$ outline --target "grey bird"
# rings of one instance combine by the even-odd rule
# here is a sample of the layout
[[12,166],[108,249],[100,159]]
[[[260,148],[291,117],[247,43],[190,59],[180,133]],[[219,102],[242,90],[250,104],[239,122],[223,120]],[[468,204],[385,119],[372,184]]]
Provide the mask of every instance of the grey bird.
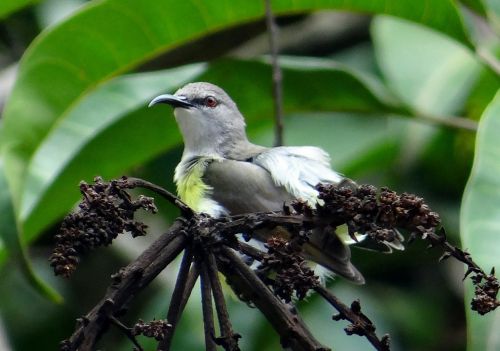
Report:
[[[198,212],[203,212],[216,217],[226,215],[282,210],[284,203],[296,199],[302,199],[314,207],[318,201],[318,192],[314,187],[319,183],[330,183],[337,184],[342,181],[343,177],[331,169],[329,155],[323,150],[313,146],[291,147],[265,147],[253,144],[247,138],[245,121],[237,106],[224,90],[217,86],[206,82],[198,82],[185,85],[173,95],[167,94],[158,96],[150,102],[149,106],[164,102],[174,108],[174,114],[184,140],[184,150],[180,163],[176,166],[174,179],[180,198],[194,210]],[[348,244],[355,242],[346,235],[315,231],[303,248],[305,258],[309,259],[355,283],[363,284],[365,280],[362,275],[350,262],[351,254]],[[263,241],[267,238],[257,238]]]

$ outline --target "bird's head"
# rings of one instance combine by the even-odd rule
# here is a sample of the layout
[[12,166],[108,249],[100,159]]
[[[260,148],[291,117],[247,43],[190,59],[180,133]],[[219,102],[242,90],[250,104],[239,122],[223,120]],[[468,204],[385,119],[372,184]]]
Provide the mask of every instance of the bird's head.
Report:
[[195,155],[216,155],[223,156],[233,147],[242,142],[247,142],[244,119],[234,102],[224,90],[214,84],[203,82],[189,83],[178,90],[174,95],[166,94],[158,96],[151,101],[149,106],[161,103],[168,104],[174,108],[174,115],[182,133],[185,145],[185,153]]

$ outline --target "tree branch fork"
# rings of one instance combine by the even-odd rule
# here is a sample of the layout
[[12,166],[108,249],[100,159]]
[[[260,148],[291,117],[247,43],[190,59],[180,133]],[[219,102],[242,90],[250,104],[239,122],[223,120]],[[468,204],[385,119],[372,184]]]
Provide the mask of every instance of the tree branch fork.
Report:
[[[108,183],[97,177],[93,185],[82,183],[80,187],[83,197],[79,210],[67,216],[56,239],[56,245],[50,260],[56,274],[69,277],[81,260],[81,256],[100,246],[107,245],[120,233],[128,232],[135,236],[146,235],[146,225],[134,220],[134,212],[140,209],[156,212],[152,198],[140,196],[134,201],[126,190],[134,188],[149,189],[168,200],[180,209],[182,215],[156,241],[131,263],[112,276],[111,283],[102,299],[83,317],[78,319],[74,333],[61,343],[61,350],[93,350],[101,337],[110,325],[114,325],[130,339],[136,350],[143,350],[135,336],[144,335],[158,340],[157,350],[169,350],[176,327],[195,284],[200,279],[202,312],[206,349],[239,350],[238,340],[241,336],[233,330],[218,272],[222,274],[240,299],[259,309],[279,335],[283,346],[296,350],[330,350],[317,340],[302,319],[291,301],[305,297],[308,291],[315,291],[337,311],[333,320],[345,319],[351,323],[345,330],[347,334],[365,336],[376,350],[390,350],[389,335],[378,337],[375,325],[362,313],[359,301],[346,305],[325,288],[308,268],[300,254],[301,246],[312,229],[331,227],[346,223],[351,230],[363,230],[374,240],[386,241],[397,228],[408,231],[411,239],[420,238],[443,251],[442,259],[453,257],[466,264],[476,288],[472,308],[482,314],[489,312],[500,305],[497,297],[499,285],[493,271],[488,275],[475,264],[469,254],[448,243],[439,223],[439,217],[429,209],[422,199],[410,194],[399,195],[387,189],[378,190],[368,186],[318,186],[324,204],[313,209],[300,201],[284,207],[282,212],[260,213],[217,218],[195,213],[179,199],[162,188],[141,179],[123,178]],[[140,321],[133,327],[127,327],[119,321],[132,300],[147,286],[183,251],[183,256],[169,307],[164,320],[155,320],[148,323]],[[235,234],[244,233],[245,239],[250,239],[256,230],[271,230],[279,226],[291,232],[290,239],[272,238],[267,243],[267,251],[258,249],[238,239]],[[258,269],[251,269],[247,262],[249,258],[260,263]],[[216,336],[215,315],[220,335]],[[275,264],[279,261],[292,263]]]

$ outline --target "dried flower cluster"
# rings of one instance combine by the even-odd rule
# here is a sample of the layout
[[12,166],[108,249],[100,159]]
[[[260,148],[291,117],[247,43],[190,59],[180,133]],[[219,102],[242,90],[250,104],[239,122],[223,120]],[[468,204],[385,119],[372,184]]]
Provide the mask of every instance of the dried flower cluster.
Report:
[[49,259],[56,275],[61,275],[68,278],[75,270],[81,255],[97,247],[109,245],[120,233],[129,232],[133,237],[145,235],[147,226],[134,220],[134,214],[137,209],[141,208],[148,211],[157,212],[152,198],[141,196],[134,202],[124,189],[128,186],[124,178],[106,183],[98,176],[94,184],[90,185],[81,181],[80,188],[83,198],[77,211],[67,216],[61,225],[60,232],[55,237],[56,246]]
[[358,187],[338,187],[328,184],[320,184],[317,188],[320,193],[319,198],[324,201],[324,205],[318,207],[317,211],[319,216],[327,218],[334,218],[338,225],[346,223],[349,229],[349,234],[354,237],[354,233],[366,233],[373,239],[381,243],[386,242],[390,243],[398,239],[398,228],[408,231],[412,234],[424,237],[430,233],[434,233],[440,224],[440,219],[438,214],[432,211],[422,198],[412,194],[404,193],[400,195],[387,188],[381,188],[380,194],[375,187],[370,185],[362,185]]
[[272,237],[267,243],[268,252],[263,256],[259,269],[259,273],[269,275],[271,271],[275,273],[274,278],[268,280],[275,294],[286,302],[290,302],[293,296],[300,300],[306,297],[309,290],[313,288],[319,283],[319,279],[308,265],[304,258],[300,256],[300,246],[296,245],[288,240],[277,237]]
[[497,298],[500,287],[500,283],[494,275],[494,269],[492,269],[491,274],[485,277],[480,274],[473,276],[472,280],[475,285],[475,292],[473,300],[471,302],[471,306],[472,310],[476,311],[480,314],[483,315],[495,309],[500,306],[500,302]]
[[153,338],[159,341],[163,340],[168,329],[172,326],[164,320],[154,320],[150,322],[146,323],[143,320],[139,319],[137,323],[132,327],[131,331],[131,335],[135,336],[142,335],[148,337]]

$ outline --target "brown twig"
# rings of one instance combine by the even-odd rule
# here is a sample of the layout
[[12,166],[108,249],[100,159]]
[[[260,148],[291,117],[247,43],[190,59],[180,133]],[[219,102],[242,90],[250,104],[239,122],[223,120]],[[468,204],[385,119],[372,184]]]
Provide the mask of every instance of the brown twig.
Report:
[[220,264],[219,268],[237,290],[246,294],[265,316],[279,334],[281,338],[282,347],[289,347],[293,350],[301,351],[316,350],[329,350],[314,338],[299,316],[288,308],[284,303],[280,301],[253,271],[230,249],[226,247],[221,247],[221,252],[224,258],[218,256]]
[[144,350],[135,337],[131,332],[131,328],[130,328],[126,326],[121,322],[113,316],[109,316],[109,318],[110,322],[119,328],[127,337],[134,345],[138,351],[144,351]]
[[223,346],[226,351],[239,351],[238,340],[241,336],[233,331],[226,305],[225,303],[221,285],[218,276],[218,271],[215,258],[212,252],[208,252],[206,256],[206,264],[210,280],[220,328],[221,336],[216,339],[217,344]]
[[168,191],[157,185],[147,181],[138,178],[128,177],[121,178],[129,185],[129,188],[136,188],[138,187],[148,189],[160,195],[168,201],[170,202],[181,210],[181,215],[187,219],[191,218],[194,214],[193,210],[188,206],[181,200],[176,196]]
[[192,264],[191,269],[189,272],[188,278],[187,279],[185,292],[182,299],[180,303],[181,307],[182,311],[185,307],[187,303],[190,296],[190,292],[191,292],[200,274],[197,264]]
[[471,308],[482,315],[490,312],[500,306],[500,301],[496,298],[500,288],[500,284],[496,278],[494,267],[489,275],[473,261],[469,253],[459,248],[452,245],[446,240],[446,236],[443,229],[439,235],[433,232],[428,233],[420,239],[426,240],[429,244],[429,247],[440,247],[444,252],[439,261],[452,257],[466,265],[467,269],[463,279],[465,279],[472,274],[475,275],[471,278],[475,287],[474,299],[471,302]]
[[345,329],[347,334],[354,334],[366,337],[376,350],[382,351],[386,351],[390,350],[389,341],[389,335],[382,336],[382,340],[378,338],[375,332],[375,326],[365,315],[361,313],[361,309],[358,301],[353,302],[350,308],[344,304],[324,287],[320,285],[318,285],[313,289],[318,293],[336,309],[340,314],[334,317],[335,320],[346,319],[352,324]]
[[275,128],[275,137],[274,146],[280,146],[284,144],[283,135],[284,128],[283,115],[283,104],[282,81],[282,72],[278,60],[278,47],[277,40],[278,30],[272,11],[271,0],[265,0],[266,16],[266,22],[269,40],[270,49],[271,53],[272,67],[273,98],[274,104]]
[[104,297],[86,316],[80,319],[77,328],[70,338],[62,342],[60,350],[67,351],[73,350],[88,351],[95,349],[94,345],[109,322],[109,318],[122,310],[128,302],[134,298],[136,294],[151,282],[181,251],[184,247],[187,241],[183,227],[184,221],[177,220],[171,227],[168,232],[164,234],[158,239],[133,262],[113,276],[113,283],[108,289]]
[[165,351],[170,349],[171,341],[181,314],[185,305],[181,302],[187,300],[191,292],[192,286],[189,290],[188,282],[191,264],[193,257],[190,247],[188,246],[184,253],[177,278],[176,283],[169,306],[167,314],[167,321],[171,326],[167,331],[164,338],[159,344],[157,350]]
[[203,263],[200,258],[198,262],[200,274],[200,285],[201,289],[202,301],[202,307],[204,326],[205,341],[206,351],[216,351],[215,336],[215,330],[213,316],[212,300],[211,287],[209,275],[207,267]]

